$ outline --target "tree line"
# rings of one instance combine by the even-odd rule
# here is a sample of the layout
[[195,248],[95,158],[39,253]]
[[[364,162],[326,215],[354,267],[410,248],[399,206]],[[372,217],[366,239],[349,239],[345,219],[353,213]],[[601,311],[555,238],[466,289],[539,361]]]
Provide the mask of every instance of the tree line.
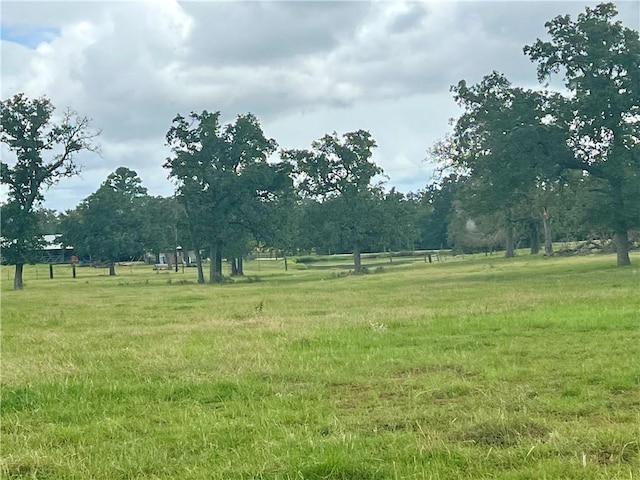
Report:
[[640,228],[640,43],[637,32],[613,21],[618,12],[613,4],[608,3],[587,9],[574,21],[567,15],[557,17],[546,23],[551,41],[538,40],[522,50],[536,64],[539,82],[545,82],[560,74],[564,82],[564,92],[525,89],[513,86],[503,74],[495,71],[485,76],[479,84],[469,85],[463,80],[451,88],[455,99],[465,112],[457,119],[452,134],[433,148],[432,153],[443,167],[462,176],[456,209],[473,217],[481,227],[494,222],[502,226],[507,257],[514,254],[515,228],[524,222],[530,225],[531,242],[535,243],[538,227],[542,226],[546,254],[551,254],[553,219],[571,218],[590,228],[613,236],[619,265],[629,265],[629,231]]
[[171,153],[163,165],[176,188],[173,197],[151,197],[135,171],[121,166],[74,209],[61,214],[43,209],[44,189],[78,172],[74,157],[83,150],[96,151],[98,131],[92,129],[89,120],[67,109],[59,123],[53,121],[54,107],[46,97],[31,99],[20,93],[2,102],[0,139],[16,157],[14,164],[0,162],[0,180],[8,187],[8,199],[2,206],[2,260],[16,265],[14,287],[22,289],[22,269],[42,246],[42,234],[54,229],[78,254],[109,265],[115,275],[115,262],[150,252],[172,252],[178,244],[195,252],[199,283],[205,283],[202,258],[209,258],[208,281],[222,282],[222,260],[229,260],[234,274],[242,275],[242,259],[255,248],[274,249],[284,256],[301,252],[352,253],[355,272],[362,270],[361,252],[370,251],[452,248],[462,251],[504,249],[507,257],[514,255],[517,246],[528,245],[533,253],[553,254],[552,241],[583,238],[595,234],[613,237],[619,265],[629,265],[630,233],[640,228],[640,43],[637,32],[613,20],[617,14],[614,4],[606,3],[587,9],[574,20],[565,14],[545,23],[551,40],[524,46],[524,54],[537,64],[538,79],[543,83],[557,76],[564,80],[563,91],[525,89],[513,85],[501,72],[491,72],[475,85],[461,80],[450,89],[463,112],[454,122],[452,132],[428,150],[439,174],[423,190],[408,194],[385,189],[384,172],[372,159],[377,142],[367,130],[325,134],[306,149],[280,149],[275,139],[266,138],[258,118],[250,113],[238,115],[232,123],[222,124],[220,111],[175,116],[165,137]]

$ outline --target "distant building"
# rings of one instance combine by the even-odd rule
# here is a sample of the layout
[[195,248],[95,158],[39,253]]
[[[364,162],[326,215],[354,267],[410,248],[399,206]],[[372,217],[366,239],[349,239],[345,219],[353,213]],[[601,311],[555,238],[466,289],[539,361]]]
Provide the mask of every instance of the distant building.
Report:
[[145,255],[145,263],[152,264],[158,264],[162,265],[175,266],[176,262],[176,256],[178,265],[183,265],[188,267],[195,266],[196,262],[194,251],[184,251],[179,245],[175,251],[165,251],[158,253],[154,253],[150,252]]
[[44,235],[45,245],[43,248],[40,262],[45,263],[70,263],[73,255],[73,247],[69,246],[65,247],[59,242],[61,235],[57,234],[55,235]]

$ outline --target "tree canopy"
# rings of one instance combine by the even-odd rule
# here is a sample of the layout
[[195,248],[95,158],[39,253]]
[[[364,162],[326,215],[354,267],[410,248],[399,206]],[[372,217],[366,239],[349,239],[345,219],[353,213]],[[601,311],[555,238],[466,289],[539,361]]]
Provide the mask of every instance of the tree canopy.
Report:
[[[545,253],[551,254],[551,217],[562,218],[564,208],[559,201],[567,188],[589,190],[592,194],[580,196],[590,201],[592,216],[581,215],[592,228],[608,230],[614,237],[620,265],[629,265],[628,231],[640,226],[640,46],[638,32],[612,20],[617,14],[614,4],[607,3],[590,8],[573,20],[567,15],[557,17],[546,23],[550,41],[537,40],[533,45],[523,47],[524,51],[538,66],[538,77],[542,83],[557,73],[564,77],[567,95],[547,90],[538,91],[514,87],[504,75],[494,71],[472,86],[464,80],[452,87],[455,99],[465,111],[456,121],[453,134],[435,150],[437,161],[455,172],[468,177],[456,197],[456,213],[470,216],[458,222],[461,226],[471,219],[477,226],[481,218],[490,223],[496,218],[504,231],[507,257],[514,254],[516,229],[529,232],[532,252],[537,251],[538,225],[542,221],[545,238]],[[581,176],[571,175],[574,170]]]
[[375,237],[381,237],[384,216],[380,215],[382,204],[382,193],[381,184],[372,184],[375,175],[383,175],[383,170],[370,159],[377,144],[370,133],[364,130],[345,133],[340,138],[336,133],[324,135],[320,140],[312,142],[312,149],[294,149],[282,151],[282,156],[293,164],[298,177],[298,187],[303,198],[307,198],[320,202],[321,206],[316,209],[316,218],[334,234],[328,237],[340,243],[348,243],[353,253],[355,272],[362,271],[361,258],[361,250],[364,245],[372,243]]
[[251,114],[239,115],[235,122],[222,126],[220,122],[220,112],[211,113],[205,110],[199,114],[192,112],[187,119],[180,115],[176,116],[166,138],[173,154],[164,165],[170,172],[170,177],[176,182],[179,201],[184,205],[194,247],[196,251],[199,273],[198,282],[205,282],[199,257],[201,249],[208,247],[211,260],[210,282],[222,281],[221,258],[225,250],[236,256],[244,253],[247,247],[238,249],[250,237],[256,238],[260,236],[257,232],[270,228],[263,220],[268,211],[266,205],[283,198],[291,187],[291,182],[288,166],[267,161],[277,148],[275,140],[266,137],[257,118]]
[[551,38],[548,42],[538,39],[535,43],[524,47],[524,51],[537,66],[538,78],[542,83],[556,74],[562,75],[566,89],[571,93],[557,103],[554,121],[565,128],[567,144],[574,155],[561,158],[563,167],[580,171],[601,180],[606,193],[600,197],[603,202],[602,216],[597,221],[605,220],[615,239],[618,256],[618,265],[630,265],[628,235],[629,229],[640,227],[640,42],[638,31],[623,26],[621,22],[613,21],[618,11],[613,3],[603,3],[593,8],[589,7],[574,20],[568,15],[556,17],[545,24]]
[[38,227],[37,209],[41,207],[45,190],[64,178],[76,175],[79,169],[74,156],[83,151],[98,151],[94,140],[100,133],[90,128],[90,120],[69,109],[65,110],[59,122],[54,122],[52,118],[55,108],[47,97],[31,99],[20,93],[0,103],[0,141],[16,156],[11,162],[0,161],[0,182],[8,186],[8,201],[2,208],[2,252],[4,259],[15,265],[14,289],[23,289],[22,271],[24,264],[32,261],[42,245],[42,233]]
[[63,242],[74,247],[74,251],[80,255],[90,255],[93,261],[100,263],[109,263],[110,275],[115,275],[115,262],[122,260],[131,260],[144,254],[150,240],[144,227],[143,199],[147,196],[147,192],[136,172],[125,167],[120,167],[110,174],[97,190],[88,197],[73,211],[62,218]]
[[[45,97],[29,99],[22,93],[2,102],[0,139],[14,157],[0,162],[0,179],[9,192],[1,216],[3,260],[16,265],[14,288],[22,288],[22,265],[33,260],[42,246],[42,235],[62,228],[67,243],[96,260],[112,263],[136,252],[167,252],[180,244],[195,251],[199,283],[205,282],[201,259],[210,257],[209,282],[222,282],[222,258],[230,261],[233,274],[242,275],[242,258],[253,249],[271,248],[286,254],[305,251],[353,253],[354,270],[362,271],[361,251],[419,248],[493,249],[503,247],[508,258],[527,242],[535,255],[544,237],[545,255],[553,255],[552,240],[601,235],[614,240],[618,265],[629,265],[630,232],[640,229],[640,42],[638,32],[618,22],[615,4],[605,3],[589,8],[575,18],[562,14],[545,23],[549,36],[524,47],[524,54],[536,64],[538,79],[545,86],[537,90],[516,86],[500,72],[493,71],[474,84],[463,79],[450,88],[462,112],[449,135],[430,149],[438,163],[438,177],[422,191],[407,194],[385,187],[383,170],[373,159],[377,144],[370,132],[361,129],[341,134],[325,134],[306,149],[278,149],[277,140],[267,137],[257,116],[247,112],[224,124],[219,110],[175,116],[165,136],[171,153],[163,165],[177,188],[172,198],[149,197],[136,172],[123,166],[115,171],[75,209],[61,216],[43,207],[45,189],[78,172],[76,157],[81,151],[95,151],[98,132],[91,129],[89,120],[68,109],[55,121],[53,104]],[[563,79],[565,91],[553,91],[545,82],[556,77]]]

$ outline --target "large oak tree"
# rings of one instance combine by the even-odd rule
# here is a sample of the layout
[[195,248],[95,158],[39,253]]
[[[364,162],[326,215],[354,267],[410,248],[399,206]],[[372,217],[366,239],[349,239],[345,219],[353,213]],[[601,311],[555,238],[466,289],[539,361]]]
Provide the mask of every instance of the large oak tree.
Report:
[[23,264],[33,261],[42,244],[36,211],[40,208],[44,199],[43,191],[65,177],[70,177],[78,173],[78,166],[75,161],[76,155],[83,150],[96,151],[97,147],[93,140],[100,133],[90,128],[90,120],[69,109],[65,110],[58,122],[53,119],[55,108],[51,101],[45,97],[30,99],[21,93],[0,103],[0,140],[15,156],[14,160],[0,163],[0,182],[8,186],[8,201],[2,207],[2,254],[5,260],[15,265],[14,289],[23,289]]
[[516,228],[524,226],[529,230],[533,230],[532,245],[537,247],[537,212],[533,212],[535,192],[543,185],[548,185],[557,172],[559,157],[566,157],[568,152],[559,128],[546,120],[554,103],[549,100],[556,98],[542,93],[515,87],[500,73],[492,72],[476,85],[469,85],[463,80],[452,88],[457,102],[465,110],[456,123],[453,135],[440,147],[439,160],[446,166],[470,177],[458,194],[458,200],[463,202],[465,211],[473,217],[498,218],[498,228],[504,230],[506,256],[511,257],[515,255]]
[[568,144],[573,152],[572,156],[563,158],[563,167],[576,170],[594,178],[594,183],[600,183],[602,209],[601,218],[595,219],[596,223],[605,222],[613,234],[617,249],[617,265],[630,265],[628,231],[640,227],[640,43],[638,31],[623,26],[621,22],[613,20],[617,14],[614,3],[605,3],[592,8],[588,8],[574,20],[568,15],[558,16],[545,24],[551,39],[547,41],[539,39],[533,44],[525,47],[524,51],[537,65],[538,78],[542,83],[556,74],[562,75],[568,94],[558,106],[555,121],[565,127]]
[[[256,239],[266,227],[264,220],[265,205],[279,198],[291,183],[288,166],[268,161],[277,146],[275,140],[266,137],[257,118],[251,114],[239,115],[234,122],[223,126],[220,122],[220,112],[211,113],[205,110],[199,114],[193,112],[186,118],[180,115],[176,116],[166,138],[173,154],[164,165],[170,172],[170,177],[177,183],[177,198],[184,205],[198,264],[198,282],[205,282],[198,251],[208,246],[211,261],[209,277],[211,282],[222,281],[222,256],[224,252],[237,259],[250,244],[249,237]],[[241,274],[241,262],[233,261],[236,266]]]
[[[354,271],[358,272],[362,271],[361,258],[361,250],[364,244],[372,243],[382,230],[381,219],[375,212],[380,211],[381,187],[372,183],[375,175],[382,175],[383,171],[371,158],[376,144],[370,133],[364,130],[345,133],[341,139],[336,133],[324,135],[320,140],[312,142],[312,150],[298,149],[286,150],[282,152],[283,157],[293,163],[299,176],[299,188],[303,196],[322,202],[325,221],[332,226],[330,230],[352,249],[354,262]],[[319,228],[318,224],[312,228]]]

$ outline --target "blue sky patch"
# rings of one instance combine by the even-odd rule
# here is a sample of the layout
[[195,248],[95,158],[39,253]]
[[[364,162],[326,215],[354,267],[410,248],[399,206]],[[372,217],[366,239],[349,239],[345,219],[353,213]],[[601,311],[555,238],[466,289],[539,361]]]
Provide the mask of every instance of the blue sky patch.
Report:
[[35,49],[41,42],[50,42],[60,35],[60,29],[56,27],[52,27],[39,25],[23,24],[2,24],[0,30],[0,39],[3,41],[8,41],[20,44],[29,48]]

